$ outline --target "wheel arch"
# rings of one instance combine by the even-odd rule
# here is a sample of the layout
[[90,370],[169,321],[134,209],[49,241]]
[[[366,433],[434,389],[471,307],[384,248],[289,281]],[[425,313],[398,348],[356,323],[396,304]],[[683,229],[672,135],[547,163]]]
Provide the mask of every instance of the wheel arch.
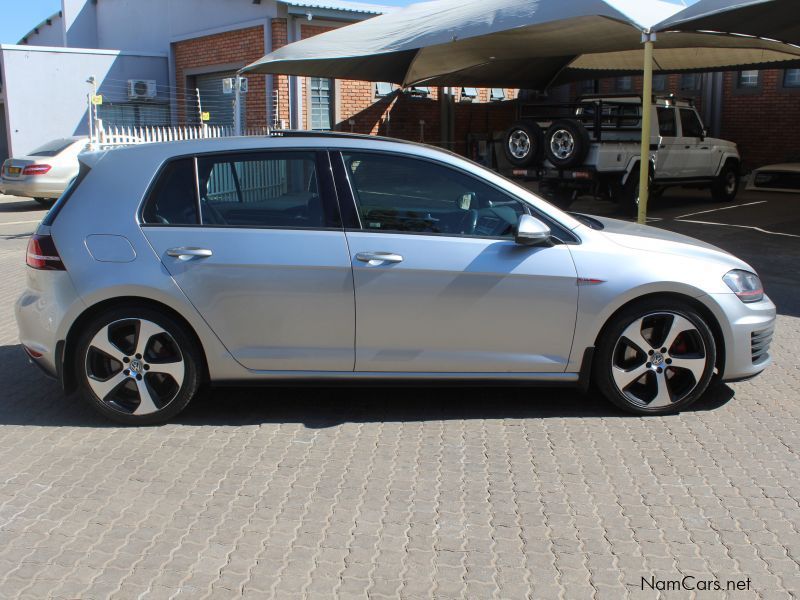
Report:
[[718,166],[716,170],[715,177],[718,177],[722,172],[722,171],[728,163],[734,163],[737,171],[737,174],[741,175],[741,158],[737,154],[731,153],[724,153],[722,156]]
[[65,337],[63,349],[60,353],[60,369],[62,387],[66,393],[70,393],[77,388],[77,382],[73,370],[70,366],[74,360],[75,347],[82,328],[92,319],[106,310],[127,305],[138,308],[144,307],[153,309],[163,313],[183,326],[198,347],[202,361],[201,367],[203,380],[208,382],[209,376],[208,360],[205,349],[200,338],[191,323],[173,308],[161,302],[140,296],[122,296],[100,301],[88,307],[73,321]]
[[716,348],[716,357],[715,366],[721,375],[726,363],[725,337],[721,325],[712,310],[697,298],[676,292],[653,292],[632,299],[619,306],[605,321],[594,341],[595,349],[598,345],[600,340],[616,317],[625,310],[637,304],[650,300],[677,300],[685,303],[696,309],[704,319],[712,332]]

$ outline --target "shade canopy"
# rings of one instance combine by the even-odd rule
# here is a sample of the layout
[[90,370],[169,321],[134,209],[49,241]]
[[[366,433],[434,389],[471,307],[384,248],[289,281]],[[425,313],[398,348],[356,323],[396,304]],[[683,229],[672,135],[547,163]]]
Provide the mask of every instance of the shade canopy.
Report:
[[[800,18],[800,0],[703,0],[683,11],[677,4],[653,0],[436,0],[415,5],[284,46],[245,68],[244,72],[281,74],[392,82],[406,86],[415,84],[529,88],[543,89],[552,84],[584,78],[642,72],[642,32],[659,31],[654,57],[655,72],[674,72],[769,66],[800,60],[800,47],[776,41],[781,30],[793,36]],[[729,33],[743,33],[737,24],[753,10],[774,9],[778,4],[785,17],[777,19],[774,32],[763,19],[753,20],[754,38]],[[705,33],[698,29],[711,29],[723,33]]]

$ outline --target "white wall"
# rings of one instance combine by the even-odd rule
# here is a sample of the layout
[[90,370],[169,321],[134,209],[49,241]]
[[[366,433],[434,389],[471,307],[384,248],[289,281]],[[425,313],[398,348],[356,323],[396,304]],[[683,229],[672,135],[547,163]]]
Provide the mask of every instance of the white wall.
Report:
[[[77,29],[74,38],[83,41],[82,46],[86,47],[151,52],[168,52],[170,44],[176,38],[209,30],[223,28],[240,23],[272,17],[277,14],[276,1],[265,0],[260,4],[254,4],[252,0],[104,0],[94,3],[90,0],[62,0],[65,12],[68,40],[71,35],[70,27]],[[93,43],[84,26],[94,21],[95,38]]]
[[91,90],[86,81],[92,75],[100,82],[100,91],[107,100],[124,100],[126,96],[124,84],[128,79],[153,79],[163,86],[169,84],[168,61],[166,56],[146,56],[108,51],[65,49],[38,47],[0,45],[2,56],[3,79],[5,83],[5,103],[11,154],[22,155],[50,140],[60,137],[87,134],[87,93]]
[[27,36],[27,44],[35,46],[64,46],[64,27],[62,18],[58,13],[49,19],[50,25],[46,21],[38,26],[38,33],[32,30]]

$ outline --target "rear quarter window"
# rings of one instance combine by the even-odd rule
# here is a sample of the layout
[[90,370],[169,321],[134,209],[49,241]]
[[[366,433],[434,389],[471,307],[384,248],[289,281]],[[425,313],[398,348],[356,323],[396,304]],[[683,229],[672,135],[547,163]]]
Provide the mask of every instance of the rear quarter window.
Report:
[[147,224],[174,225],[198,225],[199,221],[195,179],[194,162],[191,157],[169,161],[160,172],[158,178],[147,199],[142,214],[143,222]]

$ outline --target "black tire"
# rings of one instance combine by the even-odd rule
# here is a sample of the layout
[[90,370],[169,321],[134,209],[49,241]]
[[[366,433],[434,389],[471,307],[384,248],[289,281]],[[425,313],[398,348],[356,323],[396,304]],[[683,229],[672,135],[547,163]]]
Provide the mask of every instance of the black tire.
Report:
[[[619,209],[622,214],[629,217],[634,217],[638,216],[639,202],[640,192],[639,188],[640,178],[640,168],[638,163],[634,167],[624,184],[620,183],[614,188],[618,190],[619,204]],[[651,200],[657,200],[663,192],[654,188],[652,170],[649,175],[649,189],[651,190],[650,197]]]
[[[103,312],[84,325],[76,344],[73,367],[80,394],[93,408],[110,419],[128,425],[150,425],[166,422],[184,409],[201,388],[204,372],[200,349],[192,336],[181,323],[153,308],[124,305]],[[139,338],[143,327],[152,334],[140,343]],[[101,398],[98,394],[100,387],[109,389]],[[139,390],[146,388],[147,403]],[[176,375],[165,374],[165,370],[174,370]],[[104,346],[110,353],[100,350],[98,346]],[[149,412],[143,406],[152,407]],[[143,414],[134,414],[141,409]],[[145,350],[137,354],[140,347]]]
[[530,121],[520,121],[514,123],[503,138],[505,155],[510,164],[515,167],[527,167],[533,165],[537,165],[541,162],[543,149],[543,132],[537,123]]
[[545,135],[544,150],[546,158],[557,168],[569,168],[578,166],[582,164],[588,152],[590,144],[589,134],[580,122],[570,119],[561,119],[555,121],[548,129]]
[[34,201],[41,205],[41,206],[49,208],[50,207],[54,204],[55,200],[54,199],[46,198],[34,198]]
[[738,165],[734,160],[726,162],[717,178],[713,183],[711,189],[712,196],[715,201],[724,202],[730,202],[734,200],[738,192],[740,180],[740,175]]
[[[685,409],[705,393],[712,379],[716,360],[716,347],[712,332],[701,314],[689,303],[679,300],[654,298],[633,304],[616,314],[605,327],[599,339],[593,367],[595,383],[604,396],[617,406],[629,412],[643,415],[666,414]],[[639,343],[645,345],[658,344],[642,352],[637,344],[629,340],[626,334],[636,337],[636,329],[640,335]],[[682,331],[664,352],[661,346],[674,331]],[[635,378],[639,371],[643,373],[639,378]]]

